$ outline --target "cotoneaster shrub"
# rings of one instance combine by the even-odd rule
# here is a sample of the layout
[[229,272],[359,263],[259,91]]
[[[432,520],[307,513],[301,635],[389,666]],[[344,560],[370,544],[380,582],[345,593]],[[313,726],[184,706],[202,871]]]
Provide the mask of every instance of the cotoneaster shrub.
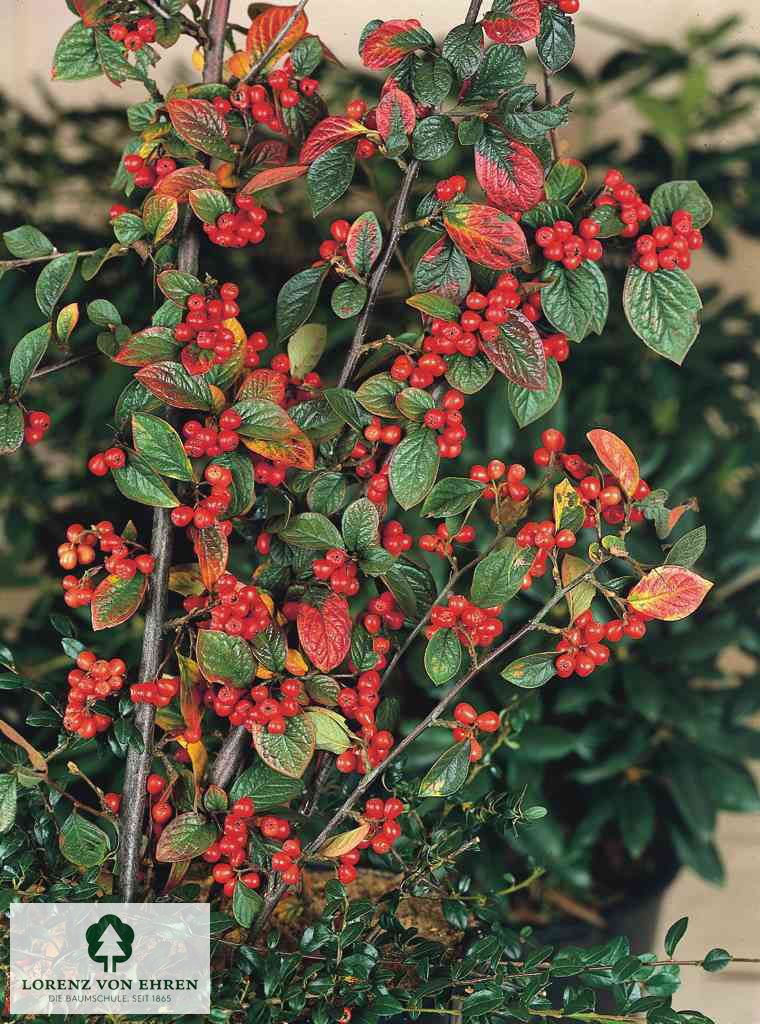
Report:
[[[504,901],[532,878],[478,894],[462,865],[489,824],[526,830],[547,812],[504,790],[474,804],[466,796],[495,750],[520,744],[529,689],[578,685],[607,663],[615,646],[644,640],[648,621],[682,621],[699,607],[712,584],[693,569],[706,544],[702,528],[671,533],[697,507],[642,479],[636,455],[607,425],[569,422],[578,444],[549,427],[532,453],[490,452],[483,464],[457,465],[467,433],[467,399],[482,390],[523,428],[553,409],[572,345],[604,330],[610,299],[602,264],[606,247],[630,262],[621,299],[630,325],[652,351],[680,365],[698,335],[701,303],[687,272],[712,211],[695,181],[661,182],[647,200],[614,168],[592,189],[582,163],[556,156],[555,133],[570,116],[571,96],[552,102],[548,79],[573,57],[575,3],[501,0],[481,19],[478,1],[439,46],[416,20],[369,23],[359,44],[366,67],[389,72],[374,108],[352,99],[344,114],[328,114],[315,76],[329,51],[309,32],[304,6],[253,8],[250,28],[228,25],[229,2],[213,0],[205,18],[196,4],[83,0],[53,59],[54,79],[141,79],[150,97],[127,111],[133,133],[115,180],[130,201],[110,209],[115,242],[94,251],[61,253],[31,224],[4,233],[14,269],[37,267],[36,301],[46,321],[21,338],[11,356],[0,430],[4,452],[43,442],[50,416],[28,404],[35,377],[73,363],[80,304],[64,300],[75,273],[92,283],[111,259],[127,259],[163,294],[149,324],[128,324],[107,296],[83,302],[102,356],[134,371],[113,410],[113,442],[87,463],[95,478],[110,475],[125,501],[117,524],[98,515],[70,525],[58,549],[67,608],[88,610],[93,635],[144,617],[139,667],[74,638],[65,616],[55,618],[71,665],[66,694],[42,693],[61,730],[44,752],[3,722],[9,770],[0,777],[4,860],[11,899],[207,899],[215,906],[215,1019],[361,1021],[449,1012],[465,1017],[609,1019],[595,1010],[595,987],[609,988],[621,1019],[699,1021],[703,1015],[670,1008],[678,970],[617,940],[591,950],[555,949],[509,927]],[[377,163],[397,167],[401,179],[395,206],[330,220],[320,246],[278,291],[275,323],[241,324],[239,298],[247,283],[213,278],[214,247],[254,249],[251,274],[280,208],[274,189],[303,179],[316,217],[345,197],[358,165],[371,181]],[[404,737],[395,735],[394,672],[414,643],[423,647],[426,676],[443,695]],[[160,51],[186,33],[197,39],[202,84],[178,84],[164,97],[149,75]],[[402,923],[398,913],[409,896],[432,900],[448,927],[446,943]],[[424,182],[424,163],[446,156],[456,141],[474,150],[474,174]],[[420,773],[401,755],[430,728],[450,730],[451,745]],[[467,683],[490,668],[505,680],[501,707],[475,707],[465,699]],[[121,791],[80,766],[100,746],[125,761]],[[410,283],[405,303],[379,306],[388,268],[397,258]],[[325,287],[336,319],[354,327],[349,345],[311,317]],[[366,860],[397,875],[380,900],[360,886]],[[534,41],[545,71],[546,101],[529,81],[523,44]],[[129,520],[132,501],[155,509],[150,537]],[[277,933],[298,914],[299,892],[321,887],[293,934]],[[657,557],[639,555],[646,530],[660,542]],[[4,687],[24,685],[9,652]],[[732,958],[714,949],[701,964],[714,971]],[[680,920],[665,941],[669,959],[686,927]],[[554,979],[579,978],[555,998]]]

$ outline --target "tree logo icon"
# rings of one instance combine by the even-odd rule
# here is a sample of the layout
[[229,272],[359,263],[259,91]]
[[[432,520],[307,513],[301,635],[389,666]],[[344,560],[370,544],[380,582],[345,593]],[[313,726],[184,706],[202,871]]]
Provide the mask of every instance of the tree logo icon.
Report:
[[110,971],[116,971],[116,965],[128,961],[132,954],[132,944],[134,940],[134,930],[117,916],[113,914],[106,914],[88,928],[85,935],[88,946],[88,953],[91,960],[102,965],[103,970],[108,972],[110,963]]

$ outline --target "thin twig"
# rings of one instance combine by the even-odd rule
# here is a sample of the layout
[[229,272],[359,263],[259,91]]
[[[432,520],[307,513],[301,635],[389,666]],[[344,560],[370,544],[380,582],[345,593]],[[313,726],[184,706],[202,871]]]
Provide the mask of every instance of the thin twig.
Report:
[[65,360],[52,364],[46,366],[33,372],[30,377],[30,380],[37,379],[68,368],[73,365],[77,364],[99,354],[96,350],[71,357]]
[[[119,852],[119,884],[123,902],[132,902],[136,899],[146,801],[146,781],[153,753],[155,707],[149,704],[138,704],[133,721],[142,742],[142,750],[130,743],[125,770],[125,780],[122,799],[121,832]],[[154,510],[151,544],[151,553],[155,560],[146,610],[140,671],[140,680],[154,679],[160,670],[163,654],[163,628],[168,601],[168,580],[171,563],[173,535],[169,509]],[[214,0],[209,23],[209,40],[204,67],[203,81],[209,84],[221,80],[226,26],[229,15],[230,0]],[[181,230],[178,251],[178,269],[196,275],[198,268],[199,237],[191,219],[187,216]]]
[[285,38],[304,10],[309,0],[300,0],[294,9],[290,16],[273,39],[268,47],[241,81],[246,83],[256,78],[259,74],[266,66],[280,44]]
[[[551,81],[551,77],[548,71],[544,68],[543,75],[545,94],[545,106],[550,107],[553,102],[553,89]],[[553,155],[555,162],[559,157],[559,150],[556,129],[550,129],[549,133]]]

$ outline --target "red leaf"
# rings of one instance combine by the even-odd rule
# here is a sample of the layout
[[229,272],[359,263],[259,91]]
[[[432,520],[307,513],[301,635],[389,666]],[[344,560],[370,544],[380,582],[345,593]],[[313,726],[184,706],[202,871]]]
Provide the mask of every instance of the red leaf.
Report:
[[179,168],[159,180],[153,191],[159,194],[172,196],[180,202],[186,202],[190,191],[201,188],[213,188],[218,186],[215,176],[200,165],[191,165],[193,166]]
[[219,526],[215,524],[209,528],[197,530],[192,530],[194,549],[198,559],[202,581],[207,591],[211,591],[219,578],[226,571],[229,552],[229,548],[227,538]]
[[264,139],[251,147],[250,154],[250,160],[253,165],[264,164],[281,165],[287,161],[289,152],[287,144],[282,141],[274,139]]
[[145,329],[132,335],[112,359],[122,365],[142,367],[163,360],[170,360],[175,358],[179,345],[174,339],[171,331],[165,327],[156,326]]
[[344,116],[334,116],[323,119],[312,129],[301,150],[298,163],[305,164],[310,164],[321,155],[341,143],[357,135],[366,133],[368,129],[359,122]]
[[104,6],[105,0],[74,0],[74,6],[85,26],[90,27],[96,22],[98,11]]
[[444,208],[444,226],[449,236],[467,258],[493,269],[504,270],[526,261],[528,257],[527,241],[521,228],[510,216],[494,208],[479,204],[455,203]]
[[266,169],[259,172],[250,179],[241,190],[241,194],[251,194],[298,178],[306,174],[309,166],[301,164]]
[[124,580],[114,575],[107,576],[96,588],[91,603],[92,628],[96,631],[117,626],[128,620],[140,608],[147,586],[147,577],[138,572],[131,580]]
[[212,405],[212,396],[206,382],[192,379],[179,363],[164,360],[144,367],[135,373],[135,378],[154,395],[173,407],[197,410],[209,410]]
[[301,601],[299,608],[297,622],[298,634],[301,645],[314,666],[322,671],[330,671],[339,665],[347,655],[350,649],[352,622],[348,604],[343,596],[331,594],[319,608]]
[[542,199],[544,192],[544,170],[540,159],[529,147],[517,141],[508,139],[503,133],[491,127],[475,148],[475,168],[476,176],[490,203],[500,209],[524,211],[529,210]]
[[632,451],[618,436],[611,432],[601,429],[596,429],[587,433],[587,437],[602,465],[616,477],[625,493],[631,498],[640,480],[640,473],[637,461]]
[[397,87],[392,87],[385,92],[375,111],[377,128],[383,138],[387,140],[393,132],[396,124],[400,120],[403,125],[404,132],[408,137],[413,132],[416,124],[416,112],[414,103],[407,93]]
[[649,617],[664,621],[674,621],[682,619],[693,613],[701,604],[713,584],[687,569],[674,565],[666,565],[650,571],[633,589],[628,596],[628,603],[635,610]]
[[251,399],[263,399],[279,404],[284,401],[286,392],[285,379],[282,373],[266,369],[257,369],[252,371],[246,376],[241,384],[236,397],[236,401]]
[[428,43],[427,33],[420,32],[420,24],[416,19],[392,20],[384,22],[364,39],[360,51],[361,59],[366,67],[375,70],[389,67],[397,63],[408,53]]
[[501,0],[498,13],[489,15],[483,23],[484,29],[489,38],[501,43],[518,44],[530,41],[538,35],[540,28],[540,5],[539,0]]
[[481,340],[481,350],[492,365],[510,381],[528,390],[544,391],[547,381],[547,371],[546,356],[541,338],[536,328],[524,315],[516,310],[511,310],[507,321],[501,325],[499,334],[493,342]]
[[165,105],[175,130],[180,137],[190,145],[209,155],[225,159],[234,159],[234,152],[226,141],[228,133],[228,127],[223,116],[219,114],[211,102],[201,99],[171,99]]
[[[295,10],[295,6],[271,6],[254,18],[248,30],[246,48],[249,55],[255,60],[262,56]],[[305,14],[301,13],[273,53],[269,63],[274,63],[279,56],[291,50],[304,35],[308,27],[308,20]]]
[[353,269],[362,274],[367,274],[381,253],[382,247],[382,230],[376,215],[369,211],[360,215],[353,223],[346,240],[346,255]]

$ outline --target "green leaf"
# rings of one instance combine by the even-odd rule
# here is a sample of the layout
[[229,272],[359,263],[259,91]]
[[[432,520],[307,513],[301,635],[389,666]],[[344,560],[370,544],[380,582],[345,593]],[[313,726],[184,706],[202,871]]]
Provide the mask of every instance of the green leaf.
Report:
[[102,73],[99,56],[96,48],[93,30],[84,26],[83,21],[78,21],[64,33],[59,41],[53,57],[52,78],[57,81],[74,81],[97,77]]
[[276,313],[278,340],[283,341],[295,333],[298,328],[308,320],[315,307],[323,283],[329,271],[329,264],[323,266],[309,267],[290,278],[280,290],[277,299],[277,308]]
[[573,215],[569,207],[557,200],[545,200],[538,203],[529,211],[523,214],[521,224],[536,228],[543,226],[551,227],[557,220],[568,220],[572,221]]
[[344,717],[337,713],[326,708],[310,709],[305,712],[313,725],[315,733],[315,748],[337,754],[343,753],[352,746],[352,740]]
[[317,366],[326,347],[327,335],[327,329],[323,324],[307,323],[298,328],[288,342],[288,356],[290,363],[290,370],[292,375],[302,379]]
[[549,72],[556,73],[566,67],[572,59],[575,47],[575,31],[572,19],[559,11],[555,5],[548,5],[542,10],[540,31],[536,41],[537,50],[540,61]]
[[206,851],[217,838],[217,830],[213,822],[194,812],[179,814],[167,824],[159,837],[155,854],[156,860],[161,863],[177,863],[194,859]]
[[692,215],[694,228],[701,229],[709,223],[713,215],[713,207],[711,201],[698,182],[690,180],[682,180],[663,183],[656,188],[652,194],[649,203],[653,213],[651,225],[656,226],[670,223],[673,213],[679,210],[686,210]]
[[573,159],[560,159],[552,166],[545,183],[546,199],[565,203],[569,202],[581,192],[585,186],[588,176],[585,166],[580,161]]
[[335,315],[342,319],[348,319],[357,315],[363,308],[367,300],[368,290],[364,284],[351,280],[346,280],[339,284],[334,290],[331,297],[331,306]]
[[481,339],[481,348],[484,355],[493,366],[512,383],[533,391],[543,391],[547,383],[547,363],[542,341],[537,329],[522,313],[512,309],[508,318],[500,327],[496,339],[487,341]]
[[158,473],[169,478],[184,481],[192,481],[193,476],[192,466],[183,446],[182,440],[172,426],[161,418],[143,413],[135,413],[132,417],[132,426],[134,446],[139,455]]
[[598,237],[602,239],[616,236],[622,233],[625,228],[624,223],[620,220],[616,206],[603,205],[594,209],[590,216],[594,220],[600,225],[600,231]]
[[689,921],[689,917],[682,917],[669,927],[665,939],[664,946],[667,956],[672,959],[679,943],[687,931]]
[[160,408],[162,403],[137,380],[132,379],[126,386],[118,398],[114,412],[114,421],[118,429],[122,430],[130,420],[134,411],[154,411]]
[[571,341],[581,342],[591,330],[600,299],[598,278],[586,262],[576,269],[568,270],[556,262],[547,266],[542,275],[542,281],[548,282],[541,292],[542,306],[544,314],[557,331],[565,333]]
[[290,778],[301,778],[309,764],[315,751],[316,741],[316,732],[310,716],[300,714],[287,719],[287,727],[284,734],[272,734],[267,731],[266,726],[255,725],[253,731],[253,742],[257,752],[264,762],[275,771]]
[[450,796],[458,792],[465,784],[469,773],[470,763],[469,759],[470,749],[470,742],[466,740],[456,744],[443,753],[432,766],[421,781],[418,792],[419,797],[443,797]]
[[520,590],[523,579],[533,561],[535,551],[530,548],[519,548],[513,538],[507,538],[499,549],[492,552],[479,562],[475,569],[472,580],[470,598],[476,605],[483,608],[506,603],[514,597]]
[[141,217],[131,212],[127,212],[120,215],[113,221],[112,225],[115,236],[122,245],[130,245],[144,237],[146,233],[145,225]]
[[475,394],[488,384],[494,375],[495,369],[491,362],[479,353],[474,356],[464,356],[458,352],[448,358],[448,368],[445,376],[448,383],[453,387],[468,395]]
[[294,547],[324,550],[331,548],[344,548],[343,539],[334,524],[322,514],[310,512],[294,515],[279,533],[280,540]]
[[238,878],[233,891],[232,910],[234,918],[242,928],[248,929],[264,905],[264,901],[257,891],[248,887]]
[[46,323],[29,332],[16,344],[10,358],[9,367],[9,376],[11,385],[18,396],[22,394],[30,378],[46,353],[51,335],[51,323]]
[[509,113],[503,110],[502,117],[504,127],[509,135],[528,142],[541,138],[548,131],[561,127],[569,121],[571,94],[563,97],[557,104],[538,109],[518,111]]
[[74,811],[69,816],[62,825],[59,837],[59,844],[61,852],[65,859],[78,866],[88,868],[100,865],[105,859],[108,853],[109,845],[108,837],[104,831],[90,821]]
[[124,467],[112,470],[114,481],[123,495],[130,500],[153,507],[172,508],[180,504],[178,499],[151,466],[137,455],[130,452],[127,457],[127,463]]
[[421,510],[422,516],[441,518],[458,515],[471,507],[481,496],[485,487],[483,483],[465,478],[450,477],[444,478],[437,482],[425,500]]
[[[566,598],[571,623],[591,606],[596,592],[593,582],[589,579],[579,583],[567,593]],[[584,575],[591,567],[590,563],[574,555],[566,554],[562,561],[561,573],[563,586],[567,586],[579,577]]]
[[12,453],[22,445],[24,437],[24,421],[22,409],[15,403],[0,404],[0,455]]
[[32,259],[51,255],[54,251],[54,247],[51,241],[40,231],[32,225],[23,225],[15,229],[4,232],[3,237],[6,246],[13,256],[20,259]]
[[142,367],[159,362],[166,362],[175,359],[180,349],[180,345],[174,337],[173,331],[163,326],[152,326],[131,335],[112,357],[114,361],[122,365]]
[[562,386],[562,375],[558,363],[553,359],[548,359],[547,364],[547,385],[543,391],[533,391],[509,382],[507,386],[508,404],[517,422],[519,427],[523,428],[539,419],[552,409],[558,400]]
[[44,268],[37,281],[35,289],[36,300],[39,308],[46,317],[50,318],[56,305],[63,294],[70,281],[77,263],[78,253],[72,252],[58,257],[50,261]]
[[377,507],[365,496],[355,501],[346,508],[342,516],[341,529],[346,548],[350,551],[363,552],[374,546],[377,542],[380,519]]
[[284,670],[287,657],[287,645],[280,629],[274,625],[270,625],[256,636],[254,643],[254,655],[261,664],[271,672],[278,673]]
[[348,493],[348,484],[342,473],[336,472],[319,474],[309,486],[306,499],[307,505],[310,511],[319,512],[329,517],[337,513],[344,506]]
[[180,137],[192,147],[208,155],[230,162],[236,158],[236,153],[226,140],[228,129],[223,116],[217,112],[212,103],[208,100],[193,98],[191,99],[171,99],[165,104],[174,129]]
[[240,637],[214,630],[204,629],[198,632],[196,655],[199,667],[204,677],[211,682],[216,682],[239,688],[249,685],[255,673],[256,666],[250,645]]
[[442,55],[453,67],[459,79],[464,80],[472,77],[479,68],[483,53],[483,31],[479,25],[461,24],[450,31],[443,42]]
[[423,421],[425,413],[434,407],[434,399],[428,392],[417,388],[407,387],[396,396],[396,406],[405,418],[419,423]]
[[434,685],[439,686],[449,682],[459,671],[462,660],[462,647],[455,631],[447,628],[437,630],[429,640],[425,651],[424,660],[426,672]]
[[167,299],[171,299],[179,306],[184,307],[189,296],[193,294],[205,294],[205,288],[197,277],[187,272],[176,270],[166,270],[159,274],[156,280],[159,288]]
[[702,303],[696,288],[684,270],[659,270],[650,274],[634,266],[629,268],[626,278],[623,295],[623,305],[630,326],[649,348],[679,365],[683,362],[699,333],[700,327]]
[[732,961],[733,957],[725,950],[721,948],[713,948],[706,955],[701,965],[704,970],[711,973],[715,973],[720,971],[727,967]]
[[230,792],[230,800],[235,801],[247,795],[253,800],[258,814],[274,807],[283,806],[302,794],[304,784],[298,779],[291,779],[275,771],[259,759],[255,759],[252,765],[244,771],[234,783]]
[[353,392],[346,388],[327,388],[323,394],[333,412],[342,420],[354,429],[358,431],[362,430],[367,423],[367,419],[361,406]]
[[349,139],[334,146],[316,158],[311,164],[307,173],[307,189],[314,216],[317,216],[345,193],[351,183],[354,175],[356,159],[355,155],[357,143],[355,139]]
[[432,106],[439,106],[448,95],[452,87],[454,78],[451,66],[446,60],[433,56],[416,57],[413,64],[412,77],[412,91],[417,102]]
[[295,73],[299,78],[311,75],[323,58],[323,49],[320,40],[314,36],[308,36],[301,39],[292,49],[290,55]]
[[430,291],[413,295],[406,299],[406,303],[426,316],[449,321],[458,320],[461,312],[458,305],[437,291]]
[[449,153],[455,144],[457,135],[454,123],[448,116],[434,114],[418,122],[412,135],[412,149],[416,160],[429,161],[441,159]]
[[208,188],[192,189],[188,195],[188,200],[193,211],[200,220],[208,224],[216,224],[218,217],[225,213],[233,212],[233,205],[225,193],[221,189]]
[[504,92],[521,84],[524,80],[527,69],[527,59],[523,47],[498,43],[488,47],[482,62],[467,94],[467,100],[496,99]]
[[362,383],[356,393],[356,399],[365,410],[374,415],[390,418],[398,418],[399,413],[395,403],[396,396],[403,390],[403,385],[395,380],[387,373],[382,373],[369,378]]
[[421,502],[428,494],[436,480],[440,459],[435,432],[423,427],[410,430],[394,450],[390,462],[389,483],[394,497],[402,508],[409,509]]
[[97,299],[88,303],[86,308],[87,316],[92,323],[98,326],[107,327],[112,327],[122,323],[121,317],[119,311],[113,303],[106,299]]
[[693,567],[705,550],[707,539],[707,531],[705,526],[700,526],[685,534],[676,541],[669,550],[665,560],[665,564],[681,566],[685,568]]
[[527,689],[532,689],[541,687],[555,675],[554,662],[557,654],[547,652],[528,655],[511,662],[501,673],[501,677],[516,686]]
[[650,844],[654,835],[655,825],[655,803],[644,785],[628,785],[621,794],[619,805],[619,823],[624,844],[631,858],[638,860]]
[[0,775],[0,835],[4,834],[12,828],[16,818],[17,800],[17,784],[15,776],[6,773]]
[[442,235],[422,255],[415,266],[413,276],[413,287],[420,292],[436,291],[450,300],[460,302],[471,288],[471,273],[469,264],[466,258],[446,236]]
[[109,575],[99,583],[92,598],[91,605],[92,628],[96,631],[106,628],[112,628],[128,620],[139,608],[147,589],[147,577],[138,572],[128,581],[113,575]]
[[355,219],[349,232],[346,242],[346,251],[348,260],[355,271],[364,276],[368,275],[381,253],[383,240],[382,229],[375,213],[371,211],[367,211]]
[[167,237],[173,230],[177,223],[179,206],[176,197],[156,194],[151,194],[143,205],[142,217],[146,229],[153,237],[154,243],[158,243]]

